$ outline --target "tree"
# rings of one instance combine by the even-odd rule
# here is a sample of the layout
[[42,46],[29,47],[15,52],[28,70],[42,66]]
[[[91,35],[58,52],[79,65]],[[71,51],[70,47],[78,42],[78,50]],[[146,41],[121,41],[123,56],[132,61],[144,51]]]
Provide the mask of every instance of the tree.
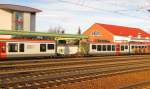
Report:
[[65,33],[65,29],[64,28],[60,26],[55,26],[57,27],[50,27],[48,30],[49,34],[50,33],[63,34]]

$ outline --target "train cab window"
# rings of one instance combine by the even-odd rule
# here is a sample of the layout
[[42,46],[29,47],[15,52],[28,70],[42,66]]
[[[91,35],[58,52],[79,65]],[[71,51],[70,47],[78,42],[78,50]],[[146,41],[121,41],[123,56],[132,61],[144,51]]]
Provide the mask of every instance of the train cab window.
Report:
[[48,50],[53,50],[54,48],[54,44],[48,44],[47,46]]
[[95,50],[96,50],[96,45],[92,45],[92,49]]
[[20,52],[24,52],[24,44],[21,43],[19,46],[19,50]]
[[115,45],[112,45],[112,51],[115,51]]
[[46,52],[46,44],[40,44],[40,52]]
[[111,51],[111,45],[107,45],[107,51]]
[[18,52],[18,44],[16,43],[9,43],[8,46],[8,51],[11,52]]
[[6,46],[3,45],[2,48],[2,53],[5,53],[6,51]]
[[102,51],[102,45],[97,45],[97,51]]
[[103,51],[106,51],[106,45],[103,45]]

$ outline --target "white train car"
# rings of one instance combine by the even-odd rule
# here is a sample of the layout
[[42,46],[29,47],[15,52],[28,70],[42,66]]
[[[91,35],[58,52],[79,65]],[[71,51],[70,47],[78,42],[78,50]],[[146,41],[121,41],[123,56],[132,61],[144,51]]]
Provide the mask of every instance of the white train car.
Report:
[[79,41],[77,40],[58,40],[57,47],[57,54],[60,55],[64,55],[65,56],[70,55],[74,55],[78,53],[79,51]]
[[117,50],[115,49],[117,49],[117,45],[113,43],[106,43],[96,42],[92,42],[94,43],[90,43],[89,46],[89,52],[90,56],[92,53],[93,55],[96,54],[107,55],[111,55],[109,54],[113,55],[116,54]]
[[89,54],[93,54],[94,56],[94,54],[107,55],[116,55],[131,54],[143,54],[150,53],[150,44],[148,43],[113,43],[105,42],[107,43],[99,42],[92,42],[90,43],[89,44]]
[[17,39],[10,39],[12,40],[8,39],[10,40],[0,40],[0,58],[3,59],[12,58],[27,57],[48,57],[55,56],[56,52],[56,51],[55,47],[56,49],[55,41],[45,40],[33,40]]
[[63,55],[73,55],[77,54],[79,50],[79,46],[77,45],[60,45],[58,46],[57,47],[57,53]]

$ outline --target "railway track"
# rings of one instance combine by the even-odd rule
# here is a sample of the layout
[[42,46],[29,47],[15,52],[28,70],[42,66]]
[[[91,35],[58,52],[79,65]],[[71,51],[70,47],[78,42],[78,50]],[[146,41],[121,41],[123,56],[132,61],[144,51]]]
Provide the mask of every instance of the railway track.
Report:
[[31,75],[31,74],[25,77],[12,78],[8,78],[2,82],[1,83],[2,86],[0,87],[6,89],[12,87],[15,89],[19,88],[24,89],[22,88],[27,89],[27,88],[29,89],[35,87],[41,87],[46,86],[42,84],[48,82],[48,86],[52,86],[66,83],[75,82],[81,80],[79,81],[83,81],[83,80],[92,78],[106,76],[106,75],[122,73],[138,70],[142,69],[150,69],[150,63],[140,63],[142,64],[136,63],[124,64],[119,66],[119,65],[108,67],[107,66],[98,68],[99,67],[94,68],[90,68],[90,69],[86,67],[87,68],[81,69],[75,69],[75,68],[71,70],[67,70],[62,72],[57,72],[49,73],[45,72],[45,73],[39,75],[38,73],[37,75],[35,74]]
[[[82,81],[88,79],[94,78],[96,77],[100,77],[112,74],[123,73],[133,71],[143,70],[146,69],[150,69],[150,62],[149,57],[143,57],[143,60],[136,60],[139,58],[132,60],[128,60],[128,59],[124,61],[117,60],[113,61],[109,60],[109,61],[100,62],[98,63],[97,61],[93,62],[94,61],[88,61],[88,63],[82,64],[82,62],[77,65],[69,65],[70,62],[69,61],[68,65],[64,65],[60,67],[59,64],[57,67],[51,66],[52,67],[48,66],[46,67],[45,65],[42,67],[36,65],[34,69],[31,68],[31,71],[29,67],[27,70],[23,69],[15,70],[14,72],[14,69],[8,71],[7,69],[4,71],[0,72],[0,89],[20,89],[26,89],[42,87],[48,86],[47,87],[61,84],[73,82]],[[113,58],[112,60],[114,60]],[[22,69],[22,66],[21,67]]]
[[[87,66],[91,65],[89,66],[96,65],[103,65],[116,63],[129,62],[134,62],[139,61],[139,60],[141,57],[140,58],[133,58],[131,59],[133,60],[124,58],[118,59],[110,59],[104,60],[106,59],[97,60],[99,59],[91,60],[87,60],[89,61],[84,60],[80,60],[79,62],[79,60],[66,62],[58,62],[54,63],[56,62],[52,63],[54,62],[40,63],[25,64],[13,65],[4,65],[6,66],[2,65],[0,67],[1,72],[0,74],[5,73],[9,73],[20,72],[35,70],[33,71],[42,69],[46,70],[47,69],[55,69],[55,70],[60,68],[64,68],[62,67],[67,68],[69,65],[69,67],[80,66],[80,67],[83,66]],[[146,57],[142,57],[143,58],[145,59],[141,60],[142,61],[150,62],[149,57],[148,58]]]
[[113,60],[111,59],[106,59],[108,60],[104,59],[100,59],[100,60],[96,58],[95,60],[95,58],[91,60],[83,60],[69,61],[54,62],[49,61],[47,62],[30,63],[22,63],[24,64],[20,63],[22,64],[7,65],[0,65],[0,70],[2,71],[16,69],[14,70],[18,69],[31,68],[33,68],[35,65],[35,67],[40,66],[38,67],[46,66],[44,67],[49,66],[54,66],[52,67],[57,66],[72,65],[84,64],[88,64],[90,61],[90,64],[95,63],[102,63],[119,61],[125,61],[129,60],[130,62],[130,60],[132,61],[135,60],[135,61],[140,59],[143,58],[143,59],[148,57],[138,57],[140,58],[135,58],[129,59],[125,58],[117,58]]
[[18,58],[18,60],[0,61],[0,65],[7,65],[22,64],[35,63],[39,63],[43,62],[41,63],[48,62],[56,62],[54,63],[59,62],[64,62],[69,61],[67,62],[72,61],[80,60],[78,61],[85,59],[87,60],[85,61],[92,59],[93,60],[94,59],[98,60],[96,59],[107,59],[105,60],[112,58],[116,58],[114,59],[119,58],[117,59],[122,58],[131,58],[129,57],[136,58],[141,58],[146,56],[146,57],[150,56],[150,55],[128,55],[124,56],[110,56],[96,57],[88,57],[74,58],[60,59],[61,58],[53,59],[38,59],[24,60],[19,60]]
[[[0,69],[5,68],[12,67],[10,68],[15,67],[20,66],[18,67],[23,66],[21,67],[25,66],[36,65],[40,65],[49,64],[54,66],[57,65],[61,65],[59,64],[63,65],[71,63],[69,64],[73,63],[71,64],[80,63],[90,62],[88,61],[93,62],[103,62],[107,61],[105,62],[110,61],[118,61],[118,60],[122,61],[127,60],[132,60],[128,58],[132,56],[126,57],[121,57],[123,56],[119,57],[121,56],[118,57],[112,57],[110,60],[110,57],[108,57],[104,59],[103,57],[97,58],[98,57],[93,57],[92,60],[87,60],[92,58],[77,59],[76,61],[76,58],[72,60],[73,59],[67,60],[56,61],[44,60],[40,60],[32,61],[34,60],[28,61],[21,61],[17,62],[19,61],[15,62],[17,61],[11,62],[13,61],[9,62],[0,62]],[[141,56],[133,56],[132,59],[144,59],[149,57]],[[112,60],[113,59],[115,60]]]

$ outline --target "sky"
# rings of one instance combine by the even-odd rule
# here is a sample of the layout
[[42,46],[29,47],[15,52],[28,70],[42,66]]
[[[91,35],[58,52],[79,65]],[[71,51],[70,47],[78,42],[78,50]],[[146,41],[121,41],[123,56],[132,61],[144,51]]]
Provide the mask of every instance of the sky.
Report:
[[89,28],[92,24],[96,23],[100,23],[118,25],[132,27],[140,28],[150,33],[150,12],[148,11],[150,8],[150,0],[0,0],[0,3],[11,4],[23,5],[33,7],[42,10],[42,12],[38,13],[37,14],[36,27],[36,31],[43,32],[47,32],[50,28],[52,29],[56,27],[61,27],[66,30],[64,31],[67,33],[76,34],[79,28],[79,26],[82,31],[82,32]]

